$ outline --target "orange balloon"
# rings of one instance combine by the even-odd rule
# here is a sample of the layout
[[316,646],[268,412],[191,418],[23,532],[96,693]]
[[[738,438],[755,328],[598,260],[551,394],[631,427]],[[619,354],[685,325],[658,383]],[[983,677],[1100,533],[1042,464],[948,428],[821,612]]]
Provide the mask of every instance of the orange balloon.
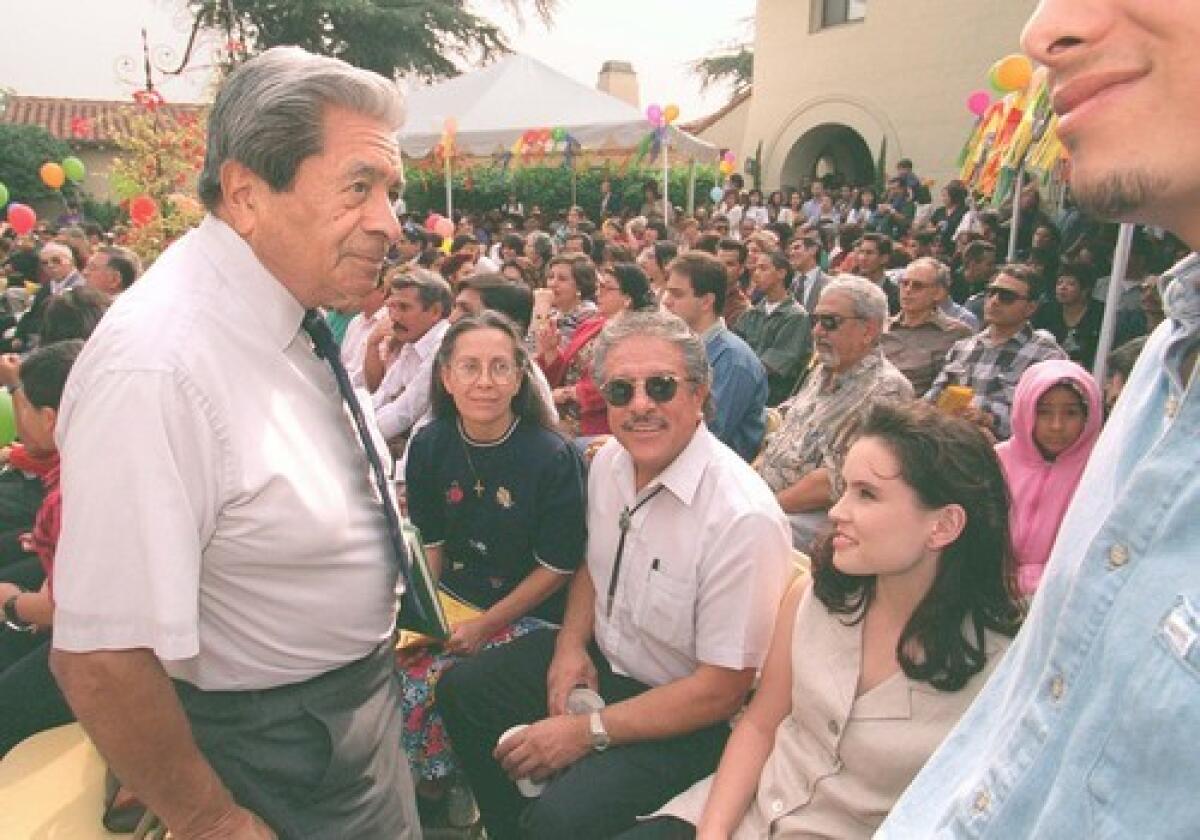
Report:
[[995,66],[995,80],[997,87],[1006,92],[1022,91],[1028,86],[1032,78],[1033,70],[1031,62],[1026,56],[1018,54],[1012,54],[1000,60]]
[[679,117],[680,111],[678,106],[674,104],[669,104],[664,108],[663,115],[667,124],[671,124]]
[[65,172],[60,164],[52,162],[47,162],[40,167],[39,174],[44,184],[51,189],[56,190],[60,189],[63,185],[65,181]]

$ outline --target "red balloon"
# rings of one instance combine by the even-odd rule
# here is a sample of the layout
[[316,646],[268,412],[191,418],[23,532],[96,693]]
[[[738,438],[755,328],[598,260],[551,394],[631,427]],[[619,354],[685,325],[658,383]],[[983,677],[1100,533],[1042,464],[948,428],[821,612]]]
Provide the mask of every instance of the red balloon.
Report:
[[130,201],[129,208],[129,214],[131,219],[135,225],[141,226],[146,224],[156,216],[158,212],[158,207],[155,201],[151,196],[143,194],[135,197]]
[[438,222],[443,218],[441,215],[435,212],[431,212],[427,217],[424,223],[424,226],[427,232],[432,233],[436,232]]
[[35,211],[26,205],[14,202],[9,205],[7,213],[7,221],[14,231],[20,235],[26,235],[34,229],[37,219]]

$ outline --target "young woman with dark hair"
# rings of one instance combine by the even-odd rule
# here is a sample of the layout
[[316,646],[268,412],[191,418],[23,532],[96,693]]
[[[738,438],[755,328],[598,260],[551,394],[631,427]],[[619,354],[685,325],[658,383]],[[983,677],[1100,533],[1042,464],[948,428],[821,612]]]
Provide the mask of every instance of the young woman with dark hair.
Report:
[[528,359],[517,327],[504,315],[487,310],[458,319],[447,331],[437,355],[432,390],[433,421],[418,432],[409,445],[406,471],[408,512],[421,533],[432,570],[443,593],[474,609],[475,616],[454,626],[451,637],[441,646],[405,651],[400,656],[405,748],[418,779],[418,793],[436,799],[457,767],[440,718],[433,709],[433,688],[442,670],[461,658],[561,621],[566,583],[583,558],[585,535],[583,464],[571,444],[551,429],[545,406],[531,385]]
[[834,532],[814,557],[813,581],[801,580],[785,598],[759,688],[728,742],[717,773],[669,803],[657,816],[625,836],[644,838],[760,838],[768,835],[868,838],[980,689],[1020,624],[1021,612],[1013,593],[1006,490],[995,452],[977,428],[920,402],[906,405],[876,404],[845,461],[846,492],[830,512]]

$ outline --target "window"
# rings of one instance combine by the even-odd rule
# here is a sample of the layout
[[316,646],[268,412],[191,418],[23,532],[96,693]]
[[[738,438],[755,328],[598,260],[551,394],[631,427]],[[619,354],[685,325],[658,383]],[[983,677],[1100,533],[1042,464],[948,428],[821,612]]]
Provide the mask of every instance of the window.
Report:
[[828,27],[864,19],[866,15],[867,0],[822,0],[822,9],[821,28]]

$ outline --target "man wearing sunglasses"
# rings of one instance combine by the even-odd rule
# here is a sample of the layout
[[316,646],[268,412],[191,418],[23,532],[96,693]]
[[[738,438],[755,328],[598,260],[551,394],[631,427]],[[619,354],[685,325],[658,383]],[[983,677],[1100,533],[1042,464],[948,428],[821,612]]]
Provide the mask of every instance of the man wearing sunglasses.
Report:
[[1049,359],[1066,359],[1067,355],[1049,332],[1033,329],[1029,321],[1037,311],[1036,285],[1033,273],[1023,266],[1004,266],[987,288],[984,310],[985,328],[979,333],[957,342],[949,351],[941,371],[924,398],[935,403],[948,385],[971,387],[974,395],[971,404],[961,413],[1002,441],[1009,437],[1011,408],[1016,386],[1025,370],[1032,364]]
[[[1061,527],[1027,622],[964,717],[892,810],[879,838],[1195,838],[1200,821],[1200,756],[1194,735],[1200,727],[1200,620],[1200,396],[1196,374],[1200,339],[1200,256],[1190,254],[1162,277],[1166,320],[1152,333],[1094,450]],[[1071,156],[1071,188],[1083,210],[1107,220],[1160,225],[1197,250],[1200,240],[1200,0],[1040,0],[1022,40],[1029,55],[1045,66],[1059,134]]]
[[85,278],[76,268],[72,251],[67,245],[57,241],[51,241],[42,246],[38,258],[43,282],[30,304],[30,308],[18,322],[12,343],[14,350],[28,350],[36,346],[40,336],[45,309],[51,298],[77,286],[85,285]]
[[877,399],[911,400],[914,393],[908,380],[882,354],[878,340],[886,326],[888,307],[886,294],[871,279],[843,274],[827,284],[812,315],[813,350],[819,362],[795,396],[780,405],[784,418],[779,431],[768,440],[758,469],[789,518],[795,547],[809,552],[812,539],[825,530],[828,523],[826,512],[841,494],[840,465],[870,404]]
[[[741,704],[763,659],[779,601],[791,575],[788,523],[768,489],[748,465],[713,436],[703,424],[711,376],[701,340],[677,317],[658,312],[627,314],[601,332],[595,348],[594,373],[608,404],[613,438],[596,455],[589,472],[587,565],[575,574],[561,631],[540,631],[460,663],[442,674],[436,699],[476,795],[489,836],[495,840],[615,836],[714,769],[730,730],[728,721]],[[602,696],[604,708],[570,713],[567,696],[582,685]],[[531,778],[549,782],[537,799],[523,799],[510,780]],[[512,725],[531,721],[532,725],[494,744]]]

